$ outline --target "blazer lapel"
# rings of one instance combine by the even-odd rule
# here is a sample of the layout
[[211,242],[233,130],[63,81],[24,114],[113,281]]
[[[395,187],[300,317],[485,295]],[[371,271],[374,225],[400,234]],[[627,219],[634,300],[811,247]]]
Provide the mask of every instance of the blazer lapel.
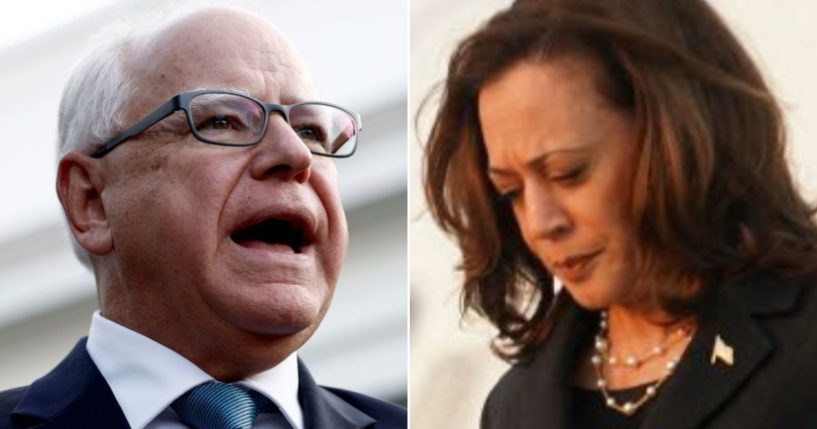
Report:
[[689,429],[702,427],[708,417],[729,400],[763,363],[773,350],[770,340],[755,320],[752,314],[765,314],[790,308],[795,302],[798,288],[781,284],[769,284],[767,280],[761,279],[753,283],[741,286],[726,286],[714,296],[714,301],[700,317],[698,329],[675,372],[665,385],[642,425],[645,429]]
[[563,300],[561,310],[552,332],[541,352],[528,363],[518,363],[527,367],[522,377],[525,384],[519,391],[526,393],[518,397],[519,429],[569,429],[573,427],[570,422],[572,376],[580,352],[579,348],[592,333],[595,325],[593,315],[579,307],[566,292],[562,292],[558,299]]
[[60,364],[49,373],[33,383],[28,389],[12,412],[12,420],[28,427],[47,429],[76,428],[103,428],[110,429],[129,428],[127,421],[107,383],[88,354],[85,345],[87,339],[83,338]]
[[357,429],[372,426],[376,421],[368,415],[349,404],[329,391],[317,385],[303,362],[299,358],[298,362],[299,372],[299,399],[303,410],[305,429],[322,429],[326,428],[351,429]]

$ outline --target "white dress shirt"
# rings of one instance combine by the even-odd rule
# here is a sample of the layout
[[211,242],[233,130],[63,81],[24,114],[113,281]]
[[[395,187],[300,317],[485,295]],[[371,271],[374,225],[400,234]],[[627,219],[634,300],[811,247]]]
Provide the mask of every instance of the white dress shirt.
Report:
[[[97,311],[93,316],[87,343],[87,351],[107,382],[132,429],[183,429],[188,428],[170,407],[171,403],[190,389],[213,378],[185,358],[169,348],[139,333],[105,318]],[[266,396],[278,406],[282,413],[273,414],[261,413],[257,419],[253,429],[303,429],[303,415],[298,399],[298,371],[296,354],[294,353],[275,367],[236,383],[257,391]]]

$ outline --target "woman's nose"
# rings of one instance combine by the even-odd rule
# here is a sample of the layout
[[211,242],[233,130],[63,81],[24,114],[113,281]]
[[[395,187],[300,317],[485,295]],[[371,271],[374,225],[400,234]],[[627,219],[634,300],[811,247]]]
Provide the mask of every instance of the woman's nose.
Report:
[[557,240],[569,233],[572,228],[571,220],[566,209],[558,197],[549,191],[538,187],[529,187],[525,194],[523,221],[530,237],[540,239]]

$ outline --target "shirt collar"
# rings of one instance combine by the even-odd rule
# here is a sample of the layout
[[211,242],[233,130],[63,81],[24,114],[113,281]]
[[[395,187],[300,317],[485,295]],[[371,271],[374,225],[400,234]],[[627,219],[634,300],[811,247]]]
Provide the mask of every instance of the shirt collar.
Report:
[[[153,420],[177,398],[190,389],[213,378],[194,364],[171,349],[141,334],[107,319],[97,310],[93,316],[87,343],[87,351],[110,387],[130,426],[135,429],[143,428]],[[275,367],[238,382],[263,394],[276,403],[291,425],[297,429],[303,428],[303,416],[298,400],[298,375],[296,354],[294,353]]]

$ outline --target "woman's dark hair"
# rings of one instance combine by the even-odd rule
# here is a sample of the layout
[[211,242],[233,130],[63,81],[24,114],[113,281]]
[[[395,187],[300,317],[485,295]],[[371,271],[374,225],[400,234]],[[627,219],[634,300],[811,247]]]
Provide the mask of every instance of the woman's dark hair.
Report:
[[[711,288],[767,271],[788,277],[813,276],[817,267],[817,226],[813,221],[815,210],[801,198],[789,172],[785,156],[785,136],[781,110],[753,62],[714,10],[703,0],[531,0],[518,2],[496,15],[458,46],[450,61],[439,107],[425,151],[425,191],[434,219],[456,239],[463,255],[460,268],[464,273],[463,307],[489,319],[499,330],[493,349],[509,361],[525,357],[542,345],[563,304],[556,302],[552,276],[525,245],[510,207],[496,193],[486,175],[487,163],[477,111],[478,91],[519,61],[547,61],[578,54],[600,64],[604,75],[596,78],[600,93],[631,115],[639,132],[628,207],[641,249],[637,265],[646,278],[658,272],[666,282],[641,282],[633,286],[645,301],[678,317],[694,314]],[[677,287],[693,279],[700,286],[692,291]]]

